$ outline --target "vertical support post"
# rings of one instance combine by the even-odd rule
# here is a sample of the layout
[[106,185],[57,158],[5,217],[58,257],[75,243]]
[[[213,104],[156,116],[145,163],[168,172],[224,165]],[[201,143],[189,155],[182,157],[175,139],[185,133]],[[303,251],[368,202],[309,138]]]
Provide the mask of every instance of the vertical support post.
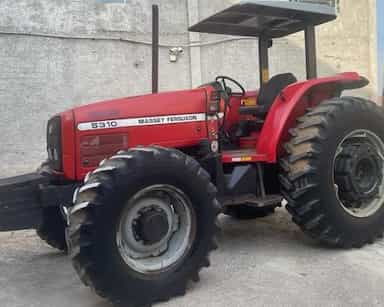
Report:
[[159,9],[158,5],[153,5],[152,8],[152,93],[158,93],[159,85]]
[[306,68],[307,80],[317,78],[317,64],[316,47],[316,43],[315,26],[311,25],[306,27],[305,32],[305,44],[306,64]]
[[257,163],[257,169],[259,180],[261,192],[262,199],[266,197],[266,193],[264,181],[264,171],[262,165],[259,163]]
[[269,80],[269,60],[268,49],[270,46],[271,42],[269,39],[261,38],[260,36],[259,41],[259,59],[260,83],[260,87]]

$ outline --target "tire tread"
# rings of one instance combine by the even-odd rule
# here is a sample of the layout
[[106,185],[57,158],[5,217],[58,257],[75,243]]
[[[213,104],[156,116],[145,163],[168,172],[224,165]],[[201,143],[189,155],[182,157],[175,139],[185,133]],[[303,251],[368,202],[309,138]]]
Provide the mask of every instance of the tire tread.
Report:
[[[196,160],[177,150],[155,146],[149,147],[139,147],[131,149],[127,151],[121,151],[109,159],[102,162],[102,170],[88,176],[88,182],[85,184],[92,184],[90,188],[78,193],[77,201],[82,201],[87,200],[89,205],[76,211],[70,215],[70,225],[67,229],[67,238],[73,265],[81,279],[84,283],[94,289],[97,294],[107,299],[118,306],[126,298],[117,297],[111,287],[110,283],[106,282],[103,277],[94,273],[96,270],[96,264],[90,255],[92,254],[93,242],[89,234],[96,225],[95,219],[98,211],[107,205],[98,199],[100,195],[108,194],[111,191],[119,184],[118,179],[122,174],[126,174],[140,166],[140,164],[146,161],[152,161],[160,159],[184,161],[185,168],[196,175],[196,179],[205,183],[206,190],[201,192],[212,202],[212,214],[215,218],[223,210],[216,198],[217,189],[210,181],[210,176],[200,165]],[[183,280],[168,289],[162,293],[158,293],[156,297],[144,297],[136,301],[123,302],[135,305],[145,305],[149,306],[156,302],[167,301],[172,297],[185,295],[187,287],[187,283],[190,279],[197,282],[199,279],[199,273],[202,268],[210,265],[208,257],[210,252],[217,248],[216,234],[220,231],[216,223],[212,228],[214,233],[211,237],[207,235],[208,241],[206,245],[205,255],[199,263],[194,268],[188,279]]]
[[312,199],[308,196],[312,193],[316,193],[317,185],[316,173],[318,170],[315,162],[322,152],[322,142],[326,140],[327,130],[330,122],[334,120],[337,115],[344,112],[348,109],[358,112],[364,110],[376,114],[380,114],[384,119],[384,111],[372,102],[360,98],[352,97],[344,97],[340,98],[333,98],[325,101],[313,109],[308,110],[306,114],[297,120],[297,128],[290,129],[289,133],[292,138],[284,145],[285,153],[280,160],[281,173],[279,177],[282,188],[282,192],[288,202],[287,209],[291,215],[294,222],[310,236],[328,245],[346,248],[355,247],[360,247],[375,240],[381,236],[384,231],[384,225],[379,229],[366,235],[363,239],[352,239],[339,232],[333,223],[330,217],[325,214],[322,209],[322,205],[319,199]]

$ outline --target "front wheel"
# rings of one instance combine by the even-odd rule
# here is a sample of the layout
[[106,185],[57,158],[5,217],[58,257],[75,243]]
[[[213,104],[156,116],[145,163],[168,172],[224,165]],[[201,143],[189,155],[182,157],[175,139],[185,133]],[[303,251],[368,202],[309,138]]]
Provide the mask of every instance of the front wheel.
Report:
[[198,281],[200,268],[209,266],[208,258],[210,251],[216,248],[215,237],[217,231],[216,218],[221,208],[215,197],[216,191],[207,172],[193,159],[176,150],[157,147],[144,147],[121,152],[106,161],[86,178],[85,185],[77,191],[75,204],[70,210],[70,225],[67,230],[68,244],[74,267],[85,284],[95,289],[98,294],[108,299],[115,304],[133,306],[146,306],[184,294],[188,280]]
[[299,225],[305,232],[316,239],[331,245],[348,248],[353,247],[359,247],[372,242],[383,234],[384,228],[384,114],[383,110],[371,102],[351,97],[330,99],[321,104],[299,119],[297,127],[290,132],[291,140],[285,145],[286,155],[281,160],[282,171],[280,177],[284,195],[288,202],[287,208],[293,217],[293,221]]

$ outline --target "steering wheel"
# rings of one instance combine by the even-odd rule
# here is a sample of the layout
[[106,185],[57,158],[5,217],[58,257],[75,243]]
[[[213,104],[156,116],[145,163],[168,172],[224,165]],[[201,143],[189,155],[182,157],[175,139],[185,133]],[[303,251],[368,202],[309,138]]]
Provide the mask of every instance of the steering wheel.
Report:
[[[230,137],[229,136],[227,132],[225,130],[226,117],[228,110],[229,107],[230,109],[230,97],[231,95],[236,96],[240,96],[240,97],[244,96],[246,92],[243,86],[237,81],[227,76],[220,76],[216,77],[215,81],[221,84],[223,88],[223,96],[225,104],[224,110],[223,119],[222,123],[219,129],[219,134],[221,139],[223,140],[227,140],[228,141]],[[226,81],[229,81],[235,84],[241,91],[241,93],[232,93],[232,90],[228,87],[227,86]]]
[[[244,88],[239,82],[232,78],[227,76],[217,76],[215,80],[216,82],[220,82],[223,86],[224,91],[229,95],[240,96],[244,96],[246,92]],[[228,93],[227,90],[227,89],[231,89],[226,85],[226,81],[229,81],[236,85],[241,91],[240,93],[231,93],[233,92]]]

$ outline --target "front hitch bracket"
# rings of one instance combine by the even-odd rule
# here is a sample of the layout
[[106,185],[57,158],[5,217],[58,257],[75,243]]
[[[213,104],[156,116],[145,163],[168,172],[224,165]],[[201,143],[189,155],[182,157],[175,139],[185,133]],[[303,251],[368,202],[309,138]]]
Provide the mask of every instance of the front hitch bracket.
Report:
[[45,174],[35,173],[30,173],[23,175],[4,179],[0,179],[0,231],[12,231],[28,229],[36,229],[41,225],[42,221],[44,208],[57,206],[58,210],[62,204],[72,204],[72,196],[77,184],[73,182],[66,183],[60,182],[60,184],[54,182],[59,182],[57,178],[53,178]]

